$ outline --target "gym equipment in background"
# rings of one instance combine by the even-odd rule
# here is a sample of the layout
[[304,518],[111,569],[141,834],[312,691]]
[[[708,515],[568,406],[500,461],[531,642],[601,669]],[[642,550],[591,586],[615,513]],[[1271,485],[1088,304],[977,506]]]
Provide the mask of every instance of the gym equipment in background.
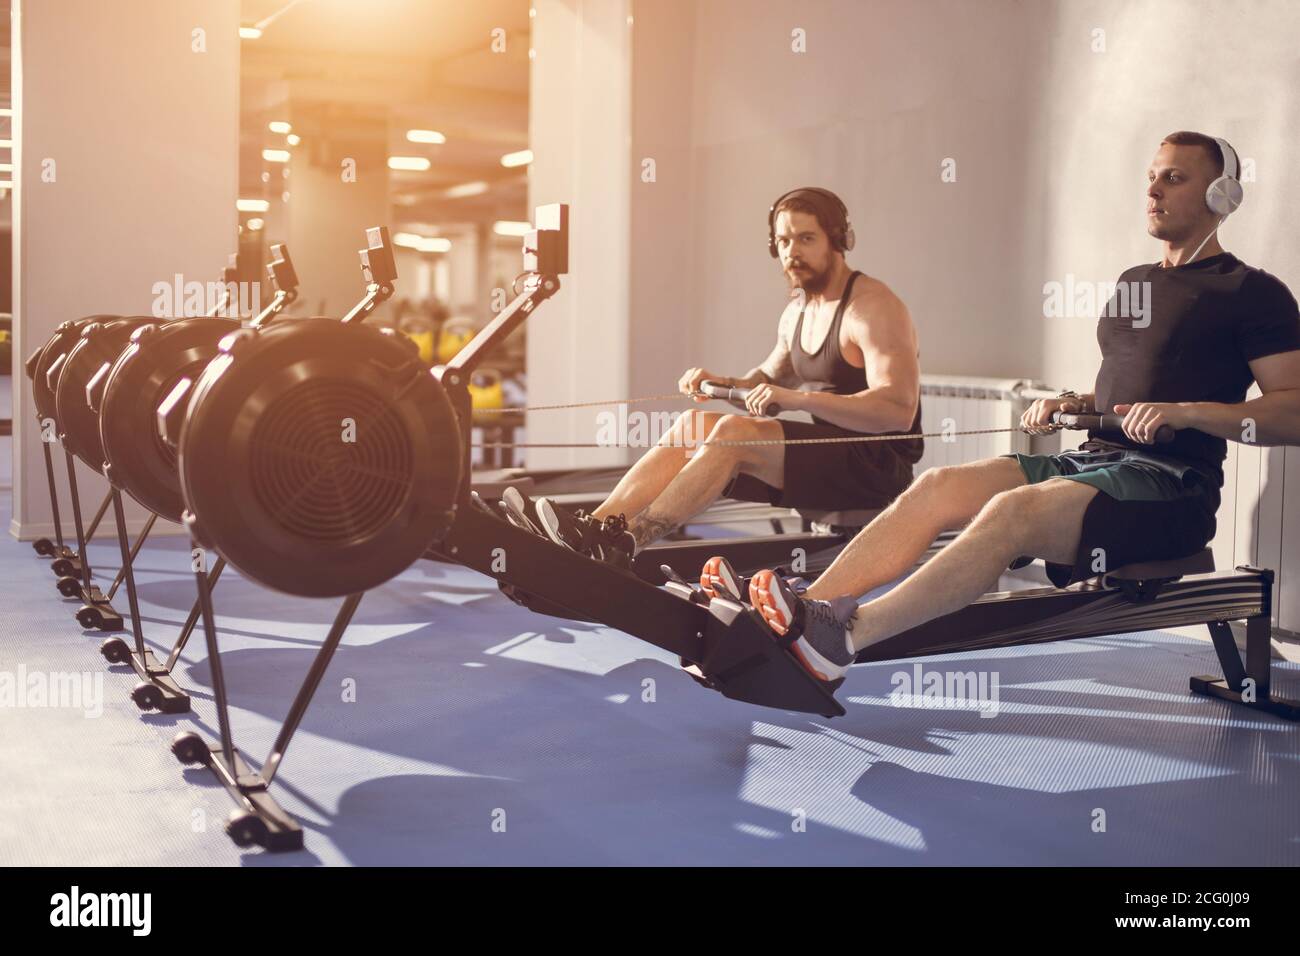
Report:
[[215,747],[189,731],[176,737],[172,750],[183,763],[204,763],[239,805],[226,828],[237,845],[285,849],[302,847],[302,829],[272,799],[267,791],[324,673],[366,590],[383,583],[415,562],[450,527],[463,474],[459,425],[442,387],[409,338],[360,324],[391,291],[396,272],[386,228],[367,230],[368,248],[360,252],[368,296],[341,321],[313,319],[238,331],[222,340],[219,354],[193,382],[182,379],[158,408],[158,431],[177,448],[186,522],[197,544],[211,549],[253,581],[292,595],[345,598],[266,760],[255,772],[235,748],[209,581],[202,569],[195,572],[221,738]]
[[[158,517],[183,524],[184,510],[175,450],[162,440],[156,428],[157,407],[181,379],[198,375],[218,353],[219,342],[240,328],[239,320],[197,316],[144,325],[132,332],[130,344],[113,360],[103,363],[87,387],[86,397],[90,410],[97,415],[105,462],[102,470],[110,483],[116,515],[121,511],[120,493],[124,491],[151,512],[146,526],[130,550],[122,524],[118,522],[118,539],[131,614],[134,648],[120,637],[107,637],[100,646],[101,655],[110,663],[129,663],[141,679],[130,695],[139,708],[173,713],[189,711],[189,697],[170,676],[200,614],[197,601],[165,662],[158,661],[145,645],[133,571],[134,558]],[[273,320],[298,297],[298,279],[285,245],[272,245],[267,274],[274,296],[251,324],[256,329]],[[220,575],[220,567],[213,570],[212,584]]]

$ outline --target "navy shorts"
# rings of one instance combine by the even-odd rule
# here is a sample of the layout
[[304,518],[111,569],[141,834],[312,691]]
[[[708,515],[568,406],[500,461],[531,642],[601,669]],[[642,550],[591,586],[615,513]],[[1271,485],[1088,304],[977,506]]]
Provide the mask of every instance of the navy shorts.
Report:
[[[829,511],[857,509],[883,509],[908,487],[913,477],[913,463],[920,455],[920,439],[906,441],[860,441],[785,446],[783,488],[775,488],[751,475],[739,474],[723,492],[725,496],[741,500],[766,502],[775,506]],[[860,433],[827,423],[778,419],[785,439],[840,437],[863,437]]]

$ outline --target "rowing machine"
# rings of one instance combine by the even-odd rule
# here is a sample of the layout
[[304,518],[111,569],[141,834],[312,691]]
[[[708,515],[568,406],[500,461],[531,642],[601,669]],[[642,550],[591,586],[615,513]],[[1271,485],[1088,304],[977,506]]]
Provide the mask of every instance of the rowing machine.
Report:
[[[468,464],[471,405],[467,383],[479,361],[559,288],[559,273],[529,273],[522,293],[445,367],[420,380],[444,382],[436,403],[451,410],[434,433],[411,427],[407,436],[442,446],[445,461],[455,463],[455,478],[391,470],[384,480],[447,517],[427,545],[426,556],[455,561],[539,599],[569,616],[599,621],[677,655],[694,680],[735,700],[830,717],[846,713],[833,694],[840,682],[823,682],[809,675],[750,607],[719,598],[706,605],[694,594],[651,585],[632,572],[590,558],[508,523],[490,509],[473,504]],[[1169,565],[1121,570],[1094,581],[1064,589],[1044,588],[1027,597],[993,594],[963,610],[880,643],[860,660],[914,656],[1071,638],[1208,621],[1224,662],[1226,685],[1238,686],[1240,673],[1252,680],[1253,704],[1263,699],[1272,708],[1292,706],[1268,696],[1267,666],[1254,657],[1233,669],[1221,649],[1228,620],[1246,619],[1257,649],[1261,625],[1267,628],[1270,573],[1247,567],[1231,574],[1201,574]],[[275,511],[257,516],[275,528],[250,527],[232,508],[262,509],[266,492],[247,485],[259,471],[256,455],[276,453],[228,446],[229,491],[224,499],[216,482],[201,490],[196,483],[213,459],[187,456],[188,443],[229,442],[219,427],[233,425],[238,410],[256,398],[263,418],[297,408],[293,388],[258,384],[282,380],[268,352],[250,343],[246,363],[261,354],[261,366],[233,378],[221,393],[210,365],[181,431],[181,468],[191,525],[217,529],[234,547],[229,528],[238,527],[260,546],[300,547],[312,529],[288,524]],[[198,575],[221,736],[220,749],[189,733],[176,738],[173,752],[185,762],[202,762],[211,768],[242,808],[227,830],[243,846],[253,841],[272,850],[301,845],[301,829],[270,798],[268,789],[288,745],[360,600],[360,593],[349,594],[292,705],[267,761],[255,773],[233,748],[209,592]],[[279,361],[342,388],[353,379],[308,367],[323,355],[348,352],[365,367],[379,340],[363,340],[357,325],[332,323],[285,352]],[[319,582],[305,582],[303,569],[259,559],[244,542],[235,563],[250,576],[291,593],[326,595]],[[356,538],[312,539],[318,561],[337,568]],[[567,219],[558,214],[556,236],[530,236],[536,258],[555,266]],[[372,577],[374,568],[355,564],[375,551],[361,546],[352,552],[353,577],[329,577],[330,588]],[[373,523],[374,534],[399,534],[404,547],[428,532],[399,517],[395,530]],[[301,427],[312,432],[318,423],[305,420]],[[265,473],[274,478],[277,465],[271,461]],[[300,374],[297,381],[316,384],[310,375]],[[237,437],[254,446],[246,430]]]

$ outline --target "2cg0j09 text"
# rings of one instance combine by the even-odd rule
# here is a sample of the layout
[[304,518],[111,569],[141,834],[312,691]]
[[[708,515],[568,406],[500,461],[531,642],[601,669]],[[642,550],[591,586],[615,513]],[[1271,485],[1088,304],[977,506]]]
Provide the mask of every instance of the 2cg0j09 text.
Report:
[[1219,905],[1230,906],[1249,903],[1250,896],[1249,892],[1202,891],[1190,894],[1182,891],[1170,893],[1125,893],[1125,904],[1140,904],[1155,907],[1166,904]]

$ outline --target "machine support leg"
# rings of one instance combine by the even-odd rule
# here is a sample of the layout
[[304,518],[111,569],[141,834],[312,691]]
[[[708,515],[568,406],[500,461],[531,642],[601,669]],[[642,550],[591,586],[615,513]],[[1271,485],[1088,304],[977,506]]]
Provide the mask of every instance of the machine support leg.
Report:
[[1228,686],[1241,689],[1246,675],[1230,624],[1223,621],[1213,621],[1207,625]]
[[131,562],[131,553],[129,549],[129,541],[126,530],[124,510],[119,489],[113,488],[111,494],[118,540],[123,564],[122,568],[127,584],[127,593],[136,652],[141,655],[145,653],[142,625]]
[[92,540],[105,515],[110,502],[110,495],[105,495],[87,528],[85,536],[87,541]]
[[[194,604],[167,660],[166,666],[169,671],[174,668],[196,625],[201,612],[202,596],[196,597]],[[225,558],[218,557],[207,579],[209,595],[215,587],[225,566]]]
[[83,587],[86,594],[90,593],[91,579],[91,567],[88,559],[87,548],[87,541],[81,517],[79,497],[75,468],[75,462],[72,453],[65,451],[67,472],[70,488],[70,495],[77,538]]
[[41,440],[43,450],[48,484],[50,495],[55,533],[56,554],[63,554],[66,548],[62,532],[61,519],[54,470],[53,458],[50,447],[50,442]]
[[362,592],[347,596],[336,616],[331,628],[291,706],[290,711],[262,768],[261,776],[268,787],[271,783],[292,738],[298,727],[343,636],[362,598]]
[[221,740],[221,751],[227,766],[235,767],[233,740],[229,724],[228,701],[220,655],[211,595],[206,574],[200,567],[195,573],[202,619],[212,675],[214,697]]
[[1194,693],[1216,697],[1241,705],[1265,711],[1290,720],[1300,720],[1300,700],[1284,698],[1275,695],[1271,686],[1271,620],[1269,615],[1261,614],[1246,619],[1246,658],[1243,664],[1229,624],[1225,622],[1209,622],[1208,626],[1224,676],[1206,675],[1191,677],[1189,686]]
[[[169,668],[163,666],[145,645],[136,584],[133,571],[133,555],[126,529],[124,509],[120,490],[114,486],[111,492],[115,523],[122,562],[122,573],[126,586],[134,639],[134,650],[120,637],[107,638],[100,646],[100,654],[111,664],[129,663],[141,681],[131,692],[132,700],[144,711],[159,710],[165,713],[181,713],[190,710],[190,698],[172,679]],[[86,607],[78,615],[88,615],[83,624],[92,625],[100,608]]]
[[[107,599],[111,601],[122,583],[127,573],[128,569],[133,563],[151,531],[157,519],[157,514],[150,513],[144,528],[138,536],[135,543],[131,548],[128,555],[124,555],[122,567],[117,574],[107,594]],[[119,529],[125,530],[120,523]]]

